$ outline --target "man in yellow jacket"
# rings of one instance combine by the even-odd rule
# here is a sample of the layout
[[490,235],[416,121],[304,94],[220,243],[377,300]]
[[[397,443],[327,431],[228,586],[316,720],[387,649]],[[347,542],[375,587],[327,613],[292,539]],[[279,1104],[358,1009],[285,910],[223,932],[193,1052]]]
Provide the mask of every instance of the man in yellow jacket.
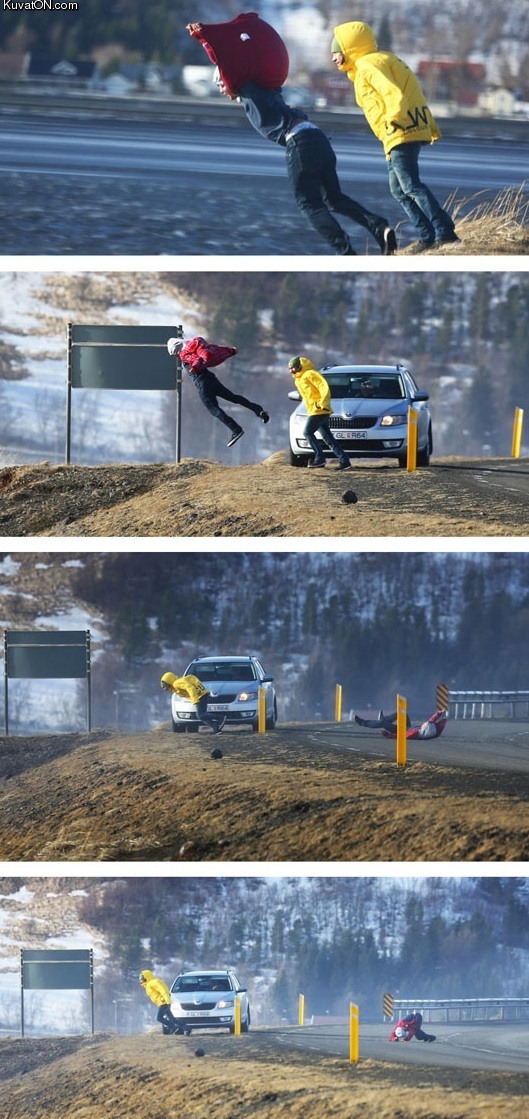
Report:
[[187,699],[195,706],[198,719],[211,727],[214,733],[219,733],[225,723],[225,717],[219,714],[209,714],[207,709],[211,694],[198,678],[192,674],[177,678],[173,672],[166,672],[161,679],[161,686],[164,691],[174,692],[178,695]]
[[148,970],[143,970],[140,975],[140,982],[150,1000],[158,1007],[157,1020],[162,1026],[162,1032],[166,1034],[181,1033],[185,1032],[179,1026],[171,1011],[171,998],[169,990],[166,984],[162,979],[155,977],[152,971]]
[[350,469],[349,460],[334,438],[330,428],[330,416],[332,412],[330,388],[322,373],[314,369],[309,359],[302,356],[294,356],[289,363],[289,368],[294,379],[294,383],[306,406],[308,414],[308,419],[303,432],[314,453],[314,458],[308,467],[324,467],[326,463],[322,452],[321,445],[316,438],[316,431],[320,433],[322,440],[339,460],[339,470]]
[[436,141],[441,134],[428,106],[419,82],[405,62],[391,52],[379,51],[373,30],[364,22],[350,22],[335,26],[332,44],[332,60],[339,70],[345,72],[354,85],[356,99],[375,135],[382,142],[388,163],[390,192],[403,208],[418,234],[419,240],[413,246],[415,253],[459,241],[450,215],[442,208],[430,189],[421,181],[418,163],[422,145]]

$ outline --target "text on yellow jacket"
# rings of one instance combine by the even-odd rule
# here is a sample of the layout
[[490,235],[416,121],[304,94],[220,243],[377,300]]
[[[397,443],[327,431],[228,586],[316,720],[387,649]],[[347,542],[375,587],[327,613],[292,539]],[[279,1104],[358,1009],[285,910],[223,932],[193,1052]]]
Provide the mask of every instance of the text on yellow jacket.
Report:
[[338,69],[345,72],[354,84],[356,100],[373,132],[382,143],[387,157],[395,146],[408,142],[432,143],[441,137],[440,130],[425,100],[425,96],[418,80],[406,63],[393,53],[378,50],[375,36],[369,25],[361,22],[348,22],[334,28],[335,39],[344,58]]

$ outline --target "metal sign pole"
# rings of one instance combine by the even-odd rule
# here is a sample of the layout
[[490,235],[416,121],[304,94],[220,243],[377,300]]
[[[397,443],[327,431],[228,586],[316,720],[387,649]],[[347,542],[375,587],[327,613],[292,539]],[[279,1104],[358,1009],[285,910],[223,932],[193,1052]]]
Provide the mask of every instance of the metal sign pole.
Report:
[[6,737],[9,732],[8,701],[8,678],[7,655],[7,632],[4,632],[4,711],[5,731]]
[[[176,356],[176,457],[176,464],[181,463],[181,438],[182,416],[182,390],[183,366],[179,352]],[[183,328],[181,325],[176,328],[176,337],[183,338]]]
[[24,995],[23,956],[23,948],[20,951],[20,970],[21,992],[21,1035],[23,1038],[25,1034],[24,1011]]
[[87,687],[87,729],[89,733],[91,730],[91,638],[90,631],[86,630],[86,665]]
[[72,390],[72,323],[68,323],[67,334],[67,391],[66,414],[66,442],[65,461],[69,465],[71,456],[71,412]]

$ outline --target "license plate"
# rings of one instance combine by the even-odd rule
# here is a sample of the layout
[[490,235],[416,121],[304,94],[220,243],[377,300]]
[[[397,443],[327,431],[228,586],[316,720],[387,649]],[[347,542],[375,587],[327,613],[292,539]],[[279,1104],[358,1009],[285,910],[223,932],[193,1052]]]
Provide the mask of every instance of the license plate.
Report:
[[229,704],[208,704],[206,709],[210,712],[220,712],[229,710]]
[[190,1012],[189,1012],[194,1018],[199,1017],[209,1017],[210,1012],[208,1011],[194,1011]]
[[343,430],[337,429],[335,434],[341,439],[351,440],[352,439],[367,439],[367,430],[353,430],[347,429]]

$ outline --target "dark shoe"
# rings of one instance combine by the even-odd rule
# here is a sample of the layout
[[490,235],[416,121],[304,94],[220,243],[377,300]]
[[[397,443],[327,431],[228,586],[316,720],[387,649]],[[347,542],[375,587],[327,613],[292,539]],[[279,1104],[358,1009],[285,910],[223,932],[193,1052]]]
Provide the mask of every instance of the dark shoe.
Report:
[[308,463],[308,467],[311,468],[316,468],[325,467],[326,464],[324,459],[320,460],[316,460]]
[[413,255],[422,253],[429,250],[433,248],[435,244],[435,240],[427,241],[423,240],[419,240],[412,243],[408,248],[408,252]]
[[270,418],[268,413],[266,411],[262,410],[259,414],[259,417],[264,424],[268,423]]
[[365,725],[365,721],[359,716],[355,714],[354,719],[355,717],[355,721],[358,725],[363,726]]
[[436,1036],[434,1035],[429,1035],[427,1039],[428,1042],[433,1042],[436,1040]]
[[351,467],[351,463],[347,460],[343,461],[339,461],[338,466],[338,470],[343,470],[350,469]]
[[228,441],[227,446],[229,448],[233,446],[244,434],[244,432],[241,428],[241,430],[233,434],[230,440]]
[[225,724],[226,720],[225,716],[217,721],[215,725],[212,729],[214,734],[218,734],[223,728]]
[[357,255],[355,251],[351,245],[349,245],[349,247],[343,255]]
[[375,238],[381,250],[382,255],[388,256],[392,255],[396,252],[397,246],[395,231],[387,223],[385,226],[380,228],[375,234]]
[[434,243],[434,247],[437,248],[441,247],[446,244],[461,243],[461,240],[457,234],[454,231],[453,233],[444,235],[435,239]]

